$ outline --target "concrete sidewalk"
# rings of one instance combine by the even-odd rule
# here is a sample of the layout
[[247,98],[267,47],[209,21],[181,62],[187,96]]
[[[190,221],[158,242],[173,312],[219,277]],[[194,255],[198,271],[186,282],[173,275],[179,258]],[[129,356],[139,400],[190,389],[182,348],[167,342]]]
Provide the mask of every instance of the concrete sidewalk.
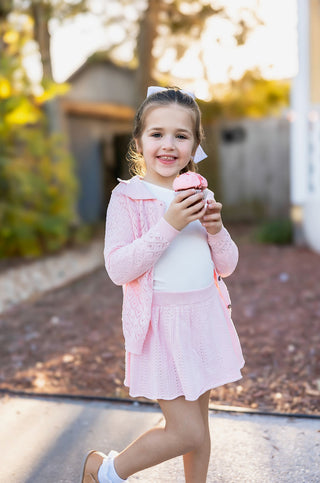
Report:
[[[0,401],[0,481],[7,483],[78,483],[80,475],[83,458],[87,451],[92,448],[107,452],[111,449],[121,450],[142,432],[158,424],[163,419],[159,409],[151,406],[116,404],[111,403],[31,398],[3,397]],[[315,483],[320,481],[320,419],[301,419],[282,417],[210,412],[210,425],[212,440],[212,453],[207,482],[242,483]],[[139,481],[148,483],[173,482],[184,482],[182,458],[177,458],[132,476],[128,481],[132,482]]]

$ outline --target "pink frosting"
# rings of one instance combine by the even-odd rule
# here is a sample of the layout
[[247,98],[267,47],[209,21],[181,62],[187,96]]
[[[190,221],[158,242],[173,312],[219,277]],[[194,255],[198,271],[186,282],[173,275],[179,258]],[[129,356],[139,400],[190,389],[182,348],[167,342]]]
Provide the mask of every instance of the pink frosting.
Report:
[[205,190],[208,186],[207,180],[202,176],[200,174],[193,172],[189,171],[187,172],[182,174],[176,177],[173,183],[173,190],[178,191],[187,189],[191,188],[200,189]]

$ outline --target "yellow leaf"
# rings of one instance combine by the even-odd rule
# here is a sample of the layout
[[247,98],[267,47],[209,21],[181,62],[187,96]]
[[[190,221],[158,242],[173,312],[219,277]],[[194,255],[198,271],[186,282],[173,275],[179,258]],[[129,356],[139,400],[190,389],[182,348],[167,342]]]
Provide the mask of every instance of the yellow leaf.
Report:
[[63,95],[68,91],[70,87],[67,83],[57,84],[52,83],[50,86],[39,95],[36,96],[36,101],[40,104],[46,102],[59,95]]
[[4,42],[8,44],[10,44],[17,43],[19,39],[19,34],[18,32],[13,30],[10,30],[6,32],[5,33],[3,36]]
[[5,116],[5,122],[12,124],[16,124],[20,125],[27,124],[32,124],[36,123],[39,119],[39,112],[28,100],[24,99],[18,106]]
[[9,81],[3,77],[0,77],[0,98],[4,99],[8,98],[11,94],[11,85]]

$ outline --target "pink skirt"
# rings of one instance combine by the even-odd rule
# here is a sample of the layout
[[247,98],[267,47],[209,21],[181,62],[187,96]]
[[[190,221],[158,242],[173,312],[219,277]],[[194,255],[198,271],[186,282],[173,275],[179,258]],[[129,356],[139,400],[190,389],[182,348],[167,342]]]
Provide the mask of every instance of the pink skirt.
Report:
[[141,355],[126,352],[126,371],[124,384],[129,387],[129,394],[133,397],[144,397],[155,400],[160,399],[170,400],[182,396],[191,401],[196,400],[204,393],[213,388],[238,380],[242,377],[240,370],[244,364],[241,348],[238,337],[230,316],[229,310],[224,305],[214,284],[209,287],[201,290],[179,293],[154,292],[153,296],[152,317]]

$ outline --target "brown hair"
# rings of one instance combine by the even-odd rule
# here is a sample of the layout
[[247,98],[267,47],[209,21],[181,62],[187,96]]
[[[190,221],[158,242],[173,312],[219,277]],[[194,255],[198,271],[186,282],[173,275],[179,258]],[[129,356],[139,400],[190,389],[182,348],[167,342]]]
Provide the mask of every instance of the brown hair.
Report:
[[[196,141],[196,145],[199,145],[203,139],[203,131],[201,123],[201,112],[195,100],[189,95],[185,93],[178,88],[174,87],[171,87],[155,93],[149,96],[142,102],[135,115],[132,136],[129,146],[127,157],[131,173],[141,175],[145,175],[145,165],[143,157],[136,149],[136,139],[140,139],[143,132],[145,119],[147,110],[152,107],[160,107],[175,103],[192,111],[194,119],[194,136]],[[180,173],[188,171],[196,171],[196,166],[192,159],[191,159],[188,164]]]

